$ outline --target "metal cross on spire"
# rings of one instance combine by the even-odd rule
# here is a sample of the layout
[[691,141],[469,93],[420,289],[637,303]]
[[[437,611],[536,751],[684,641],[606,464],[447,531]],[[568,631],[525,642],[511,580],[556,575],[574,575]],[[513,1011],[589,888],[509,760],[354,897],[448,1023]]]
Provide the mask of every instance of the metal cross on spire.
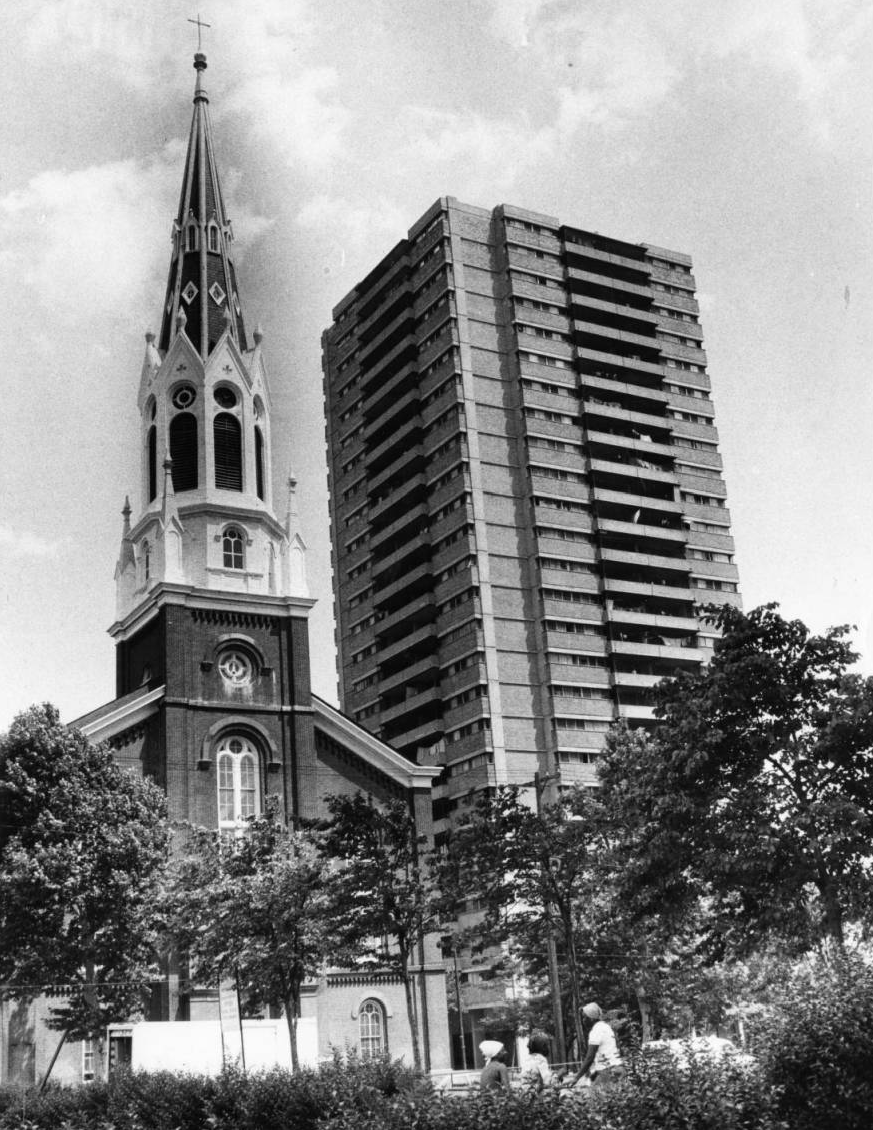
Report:
[[198,31],[198,51],[202,51],[201,36],[201,32],[202,28],[211,28],[211,25],[200,20],[199,13],[198,11],[197,19],[192,19],[188,18],[187,22],[197,25]]

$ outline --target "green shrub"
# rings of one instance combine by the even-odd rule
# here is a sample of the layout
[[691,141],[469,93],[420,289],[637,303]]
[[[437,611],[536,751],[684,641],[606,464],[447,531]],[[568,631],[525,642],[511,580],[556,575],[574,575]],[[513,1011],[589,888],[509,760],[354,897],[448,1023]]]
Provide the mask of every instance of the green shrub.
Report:
[[759,1056],[769,1079],[781,1094],[781,1112],[793,1130],[869,1130],[873,1122],[873,969],[857,957],[846,956],[834,961],[814,960],[804,963],[779,991],[775,1007],[754,1032]]

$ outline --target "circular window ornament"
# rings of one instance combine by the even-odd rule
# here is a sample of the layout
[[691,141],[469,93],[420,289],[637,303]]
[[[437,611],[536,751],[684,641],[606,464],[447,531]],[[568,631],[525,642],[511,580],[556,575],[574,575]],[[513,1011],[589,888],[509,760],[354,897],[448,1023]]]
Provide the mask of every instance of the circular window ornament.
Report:
[[252,682],[254,673],[252,661],[243,651],[233,649],[224,652],[221,656],[218,665],[219,671],[224,679],[233,686],[246,686]]
[[224,409],[229,409],[235,407],[238,401],[237,394],[233,389],[226,386],[223,386],[215,389],[214,394],[214,399],[219,406]]
[[177,388],[173,395],[172,400],[174,406],[179,409],[185,409],[191,406],[196,399],[196,389],[191,385],[186,384]]

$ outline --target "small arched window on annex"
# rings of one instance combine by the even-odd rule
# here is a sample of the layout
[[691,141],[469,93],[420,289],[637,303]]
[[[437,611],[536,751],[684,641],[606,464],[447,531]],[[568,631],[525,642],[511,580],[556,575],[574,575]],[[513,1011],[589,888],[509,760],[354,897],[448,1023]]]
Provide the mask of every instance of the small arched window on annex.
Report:
[[171,421],[169,429],[169,444],[172,463],[172,475],[174,492],[179,492],[197,489],[198,483],[197,419],[191,412],[179,412]]
[[225,569],[243,570],[245,566],[245,550],[248,540],[245,533],[240,527],[232,525],[225,528],[222,534],[222,562]]
[[373,997],[369,997],[362,1001],[358,1009],[359,1049],[361,1060],[367,1060],[383,1057],[388,1052],[386,1008],[381,1001]]
[[242,491],[243,487],[242,464],[242,442],[240,421],[228,412],[220,412],[215,416],[213,425],[214,439],[215,485],[219,489]]
[[261,776],[260,770],[261,762],[258,748],[247,734],[230,730],[220,736],[214,747],[214,754],[217,767],[218,811],[219,830],[226,833],[241,834],[248,822],[260,814],[262,801]]

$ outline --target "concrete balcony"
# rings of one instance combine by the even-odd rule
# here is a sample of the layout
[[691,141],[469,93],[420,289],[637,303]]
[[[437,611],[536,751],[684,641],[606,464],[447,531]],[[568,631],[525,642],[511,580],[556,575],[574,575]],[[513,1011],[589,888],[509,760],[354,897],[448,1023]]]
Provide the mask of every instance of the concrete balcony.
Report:
[[472,488],[469,470],[465,470],[453,477],[440,488],[433,490],[428,483],[428,507],[431,514],[439,511],[443,506],[463,492],[470,492]]
[[645,459],[647,455],[661,455],[672,459],[676,453],[674,446],[668,443],[649,442],[615,433],[592,430],[587,430],[587,439],[590,444],[600,444],[604,446],[618,447],[637,453],[641,458]]
[[528,434],[580,443],[581,438],[580,426],[578,422],[558,422],[525,416],[525,428]]
[[696,288],[696,282],[693,274],[682,271],[665,268],[650,264],[652,280],[683,288],[693,292]]
[[429,531],[430,543],[435,544],[447,536],[454,530],[474,520],[474,513],[472,503],[466,503],[438,520],[431,520]]
[[545,352],[550,355],[560,357],[571,364],[573,357],[573,347],[571,343],[524,332],[517,332],[516,336],[519,349],[532,352]]
[[603,417],[613,420],[620,420],[632,425],[637,425],[644,430],[648,429],[657,433],[667,433],[657,441],[663,443],[669,443],[669,435],[673,430],[678,422],[664,415],[658,415],[628,410],[611,404],[599,402],[586,397],[582,404],[583,411],[588,415],[595,417]]
[[432,333],[444,322],[453,320],[457,315],[454,299],[450,298],[448,303],[442,304],[422,321],[416,321],[416,338],[420,341],[425,339]]
[[[710,505],[703,505],[682,500],[681,504],[683,513],[686,517],[719,523],[730,522],[730,508]],[[703,491],[701,493],[716,495],[723,492]]]
[[522,401],[525,408],[534,408],[576,416],[579,411],[579,400],[575,393],[574,386],[554,381],[550,384],[563,384],[573,395],[564,395],[545,392],[538,388],[522,388]]
[[[410,558],[417,556],[421,557],[425,555],[428,549],[428,544],[419,537],[414,537],[391,553],[377,561],[372,561],[371,574],[375,583],[379,577],[394,567]],[[425,561],[421,560],[414,564],[410,564],[404,572],[404,579],[409,569],[417,567]]]
[[619,710],[620,716],[624,719],[632,721],[655,720],[654,707],[650,705],[632,704],[627,705],[620,705]]
[[508,221],[505,228],[505,240],[507,244],[519,244],[529,247],[545,250],[555,255],[560,255],[562,250],[561,242],[557,236],[550,233],[530,231],[517,227]]
[[432,744],[433,739],[441,737],[443,733],[443,724],[441,719],[437,718],[423,723],[417,722],[411,725],[409,729],[405,729],[385,739],[391,746],[413,760],[418,746]]
[[537,538],[537,551],[540,556],[546,556],[590,562],[595,562],[595,548],[593,544],[563,540],[540,534]]
[[546,496],[587,504],[591,501],[588,485],[584,482],[564,481],[556,480],[544,475],[537,475],[536,470],[532,469],[531,479],[532,491],[535,495]]
[[428,404],[423,404],[421,410],[422,421],[425,427],[429,426],[453,405],[463,410],[463,397],[460,389],[456,388],[454,381],[448,381],[437,399]]
[[545,617],[584,622],[595,624],[602,624],[605,618],[603,608],[586,602],[578,603],[545,597],[543,601],[543,613]]
[[[690,448],[677,443],[674,447],[677,464],[682,464],[689,467],[699,466],[721,472],[723,468],[721,455],[715,450],[709,449]],[[678,474],[693,473],[684,471],[682,467],[678,467]]]
[[658,323],[658,328],[670,333],[700,340],[702,344],[703,334],[702,328],[699,323],[687,322],[678,317],[673,318],[660,315]]
[[440,679],[440,688],[443,699],[446,700],[461,691],[485,682],[487,678],[487,671],[483,656],[480,661],[452,676],[444,677]]
[[[423,626],[404,638],[386,646],[380,649],[378,659],[380,664],[384,664],[388,660],[422,642],[435,637],[435,624],[428,624]],[[404,678],[407,673],[404,669]]]
[[452,318],[439,333],[435,340],[425,347],[418,350],[417,364],[419,372],[425,369],[443,353],[450,346],[460,344],[456,322]]
[[427,705],[440,700],[440,691],[438,687],[433,687],[417,693],[412,693],[402,702],[381,711],[379,717],[380,725],[385,725],[418,710]]
[[382,617],[375,626],[376,635],[377,639],[381,639],[405,622],[418,619],[420,623],[431,622],[434,618],[433,609],[435,603],[433,593],[425,592],[393,612]]
[[693,572],[692,563],[683,558],[678,558],[603,547],[601,551],[601,556],[604,561],[609,561],[644,566],[650,568],[661,568],[667,570],[688,573]]
[[605,400],[612,394],[648,400],[662,404],[672,403],[672,396],[660,387],[653,388],[643,385],[610,378],[591,373],[582,372],[579,376],[580,386],[584,391],[587,399],[592,391],[602,393]]
[[672,514],[681,514],[685,512],[683,506],[675,501],[651,497],[646,495],[628,493],[601,488],[595,484],[592,489],[592,496],[596,502],[609,502],[641,509],[661,511]]
[[674,630],[696,633],[700,627],[696,617],[673,616],[642,611],[629,611],[616,607],[609,601],[607,611],[610,621],[615,624],[635,625],[667,631]]
[[[605,720],[612,720],[614,712],[614,705],[611,694],[603,698],[577,698],[555,694],[552,700],[552,712],[557,717],[561,716],[568,717],[572,716],[593,717],[601,718]],[[604,687],[604,691],[608,689]]]
[[653,331],[651,335],[605,326],[595,322],[589,322],[574,316],[573,323],[574,334],[589,337],[594,337],[634,347],[657,354],[660,350],[660,344]]
[[600,519],[599,524],[600,533],[619,533],[641,538],[650,538],[662,541],[671,541],[684,544],[687,540],[687,533],[682,529],[675,529],[667,527],[647,525],[611,519]]
[[595,753],[602,751],[605,745],[606,733],[594,731],[558,730],[555,738],[560,749],[583,750],[589,750]]
[[614,683],[620,687],[624,687],[642,689],[654,687],[661,681],[662,676],[658,675],[642,674],[634,672],[616,671],[613,677]]
[[597,576],[587,573],[575,573],[559,569],[543,567],[540,571],[541,582],[543,586],[560,588],[570,591],[588,592],[595,595],[599,592]]
[[[376,685],[375,689],[380,695],[385,694],[394,688],[422,676],[431,671],[437,672],[438,666],[435,655],[431,655],[407,667],[403,671],[382,679]],[[374,688],[368,688],[369,693],[373,692]]]
[[[511,293],[512,297],[528,297],[540,301],[564,305],[566,298],[562,273],[555,277],[556,286],[548,286],[537,282],[532,278],[513,276],[510,281]],[[548,277],[554,276],[554,272],[550,270],[543,270],[538,273]]]
[[409,417],[399,424],[390,436],[367,452],[366,465],[370,468],[388,453],[404,442],[408,447],[420,443],[421,427],[421,416],[416,412],[413,416]]
[[484,634],[482,629],[471,623],[468,630],[452,640],[440,640],[438,653],[440,666],[443,667],[460,658],[470,653],[484,648]]
[[680,466],[676,468],[677,483],[683,490],[721,498],[726,498],[726,486],[723,479],[719,473],[713,474],[707,474],[704,470],[694,474],[694,469],[689,467],[686,471],[685,467]]
[[460,442],[453,444],[451,449],[439,455],[435,456],[432,451],[438,449],[440,445],[436,444],[430,452],[425,453],[427,462],[426,476],[429,481],[439,477],[442,473],[458,463],[469,459],[469,453],[465,433],[459,432],[457,437]]
[[[570,451],[556,451],[546,447],[540,447],[531,442],[528,447],[528,461],[547,466],[554,466],[578,473],[584,473],[586,465],[580,442]],[[562,489],[565,484],[557,483],[556,485]],[[554,484],[555,480],[549,480]]]
[[369,442],[390,422],[394,421],[396,428],[402,425],[404,416],[420,416],[419,395],[417,386],[408,387],[408,377],[398,385],[396,392],[382,408],[378,415],[368,420],[365,424],[364,434]]
[[[643,298],[651,299],[652,293],[649,286],[628,282],[622,279],[603,273],[596,272],[590,269],[583,269],[571,266],[567,270],[567,279],[570,284],[569,288],[572,294],[572,283],[575,279],[580,282],[621,291]],[[587,301],[587,297],[572,299],[576,301]]]
[[663,356],[677,359],[686,360],[704,366],[707,362],[706,352],[701,348],[689,346],[661,338],[659,342]]
[[723,562],[711,562],[693,559],[689,561],[690,572],[696,576],[732,581],[735,582],[739,580],[738,568],[735,564]]
[[401,530],[414,523],[418,520],[424,522],[427,516],[428,508],[424,502],[420,502],[407,509],[403,514],[388,525],[370,534],[370,548],[374,551]]
[[553,683],[599,686],[607,689],[611,682],[610,670],[605,667],[574,666],[558,663],[551,659],[549,663],[549,679]]
[[[412,474],[387,495],[369,509],[369,518],[371,525],[378,522],[381,517],[389,512],[403,500],[407,498],[419,488],[424,489],[425,485],[425,477],[423,472]],[[407,463],[414,463],[417,453],[413,451],[408,454]],[[393,473],[402,468],[402,462],[399,466],[395,465],[389,470]],[[374,479],[370,485],[372,490],[377,484]],[[387,477],[383,475],[378,478]]]
[[655,327],[661,322],[660,316],[653,312],[624,304],[620,304],[597,299],[588,296],[574,295],[573,300],[573,307],[600,311],[618,318],[626,319],[636,322],[642,322]]
[[697,315],[699,314],[699,306],[695,298],[688,294],[677,294],[655,290],[652,295],[653,299],[659,306],[670,307]]
[[546,646],[549,651],[575,652],[595,656],[605,656],[607,652],[605,636],[572,633],[546,630]]
[[556,314],[530,307],[516,305],[515,316],[517,321],[566,334],[570,333],[570,318],[565,314]]
[[[426,375],[420,377],[420,390],[422,401],[426,400],[428,396],[438,388],[451,375],[460,376],[460,365],[457,351],[450,349],[447,355],[434,370]],[[422,367],[418,367],[418,372],[422,373]]]
[[578,349],[578,356],[590,362],[595,362],[606,365],[615,370],[627,370],[631,372],[639,372],[662,379],[664,370],[662,363],[649,361],[629,355],[616,354],[583,346]]
[[705,657],[704,649],[690,646],[672,645],[666,644],[662,645],[646,643],[635,641],[612,640],[611,649],[614,654],[632,657],[665,659],[670,660],[681,660],[687,662],[703,662]]
[[473,699],[469,702],[461,704],[453,708],[444,710],[443,720],[447,731],[455,727],[483,718],[490,718],[490,706],[487,698]]
[[626,256],[614,251],[610,252],[586,243],[568,242],[566,244],[566,252],[569,259],[581,257],[606,265],[637,272],[644,276],[648,276],[652,268],[651,263],[646,259]]
[[667,471],[646,467],[641,467],[636,464],[622,462],[617,460],[609,460],[601,458],[592,458],[590,462],[591,471],[620,476],[627,478],[660,482],[666,483],[672,486],[676,486],[676,477],[673,471]]
[[662,599],[672,599],[690,602],[699,600],[696,589],[665,584],[632,581],[608,576],[604,576],[603,581],[604,590],[608,593],[613,592],[625,594],[631,594]]

